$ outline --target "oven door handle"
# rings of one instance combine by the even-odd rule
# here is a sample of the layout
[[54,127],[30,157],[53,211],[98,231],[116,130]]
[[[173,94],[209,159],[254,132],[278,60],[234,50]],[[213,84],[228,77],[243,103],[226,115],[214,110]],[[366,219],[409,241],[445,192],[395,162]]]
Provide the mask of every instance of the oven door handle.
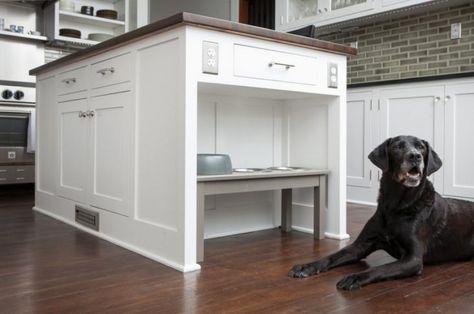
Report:
[[[17,116],[9,115],[1,114],[0,112],[0,118],[6,118],[21,119],[28,119],[28,117],[26,116]],[[25,112],[21,112],[21,113],[25,113],[26,114]]]

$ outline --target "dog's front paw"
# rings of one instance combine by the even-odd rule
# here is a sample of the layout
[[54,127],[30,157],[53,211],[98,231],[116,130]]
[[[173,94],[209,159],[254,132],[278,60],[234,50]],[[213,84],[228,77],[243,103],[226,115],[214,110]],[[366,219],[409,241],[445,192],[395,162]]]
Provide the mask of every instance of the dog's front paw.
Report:
[[299,278],[303,278],[318,274],[323,271],[325,271],[320,267],[319,267],[317,263],[310,263],[306,264],[300,264],[296,265],[289,271],[288,276],[290,277]]
[[359,288],[368,283],[367,276],[366,274],[362,273],[359,273],[355,274],[351,274],[346,276],[336,284],[338,289],[349,290],[359,289]]

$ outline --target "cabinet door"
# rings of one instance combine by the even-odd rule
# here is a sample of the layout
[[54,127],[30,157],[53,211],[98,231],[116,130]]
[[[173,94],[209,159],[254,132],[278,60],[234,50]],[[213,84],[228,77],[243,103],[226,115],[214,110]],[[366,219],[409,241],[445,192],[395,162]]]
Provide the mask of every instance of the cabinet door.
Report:
[[129,188],[132,182],[131,171],[131,155],[133,150],[130,144],[130,135],[132,118],[130,113],[131,95],[130,91],[91,98],[90,103],[90,109],[94,115],[90,120],[91,124],[91,164],[92,168],[91,179],[91,186],[90,205],[101,208],[125,215],[128,215]]
[[348,92],[347,97],[347,184],[350,186],[367,187],[371,187],[371,167],[370,162],[367,157],[373,147],[372,140],[372,129],[371,114],[372,92]]
[[446,91],[446,124],[444,171],[445,176],[444,193],[451,196],[474,198],[474,168],[473,164],[474,158],[474,147],[473,143],[474,135],[474,126],[473,122],[474,114],[474,83],[458,85],[447,86]]
[[87,203],[87,186],[89,163],[88,164],[89,157],[88,142],[89,134],[88,130],[89,122],[86,117],[82,117],[81,113],[87,111],[87,99],[75,100],[58,103],[58,117],[59,153],[58,159],[59,163],[59,174],[57,190],[58,195],[83,203]]
[[[443,158],[444,104],[442,100],[444,96],[444,86],[441,85],[426,87],[407,87],[394,89],[380,90],[380,97],[381,129],[379,143],[390,137],[394,137],[400,135],[410,135],[418,137],[429,142],[437,153]],[[438,171],[432,178],[438,192],[442,192],[442,171]]]

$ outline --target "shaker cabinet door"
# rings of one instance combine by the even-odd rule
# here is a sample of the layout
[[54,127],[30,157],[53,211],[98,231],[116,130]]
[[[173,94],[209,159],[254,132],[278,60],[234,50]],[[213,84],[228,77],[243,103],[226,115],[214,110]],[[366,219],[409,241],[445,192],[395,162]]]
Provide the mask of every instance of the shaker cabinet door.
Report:
[[[380,95],[381,109],[380,107],[381,118],[380,143],[390,137],[395,137],[399,135],[412,135],[428,141],[443,160],[444,134],[444,85],[436,85],[438,86],[420,87],[410,87],[380,90]],[[434,174],[432,179],[438,192],[442,193],[442,171],[439,171]]]
[[444,189],[444,195],[468,198],[474,198],[474,168],[473,164],[474,156],[474,145],[472,145],[474,137],[474,126],[473,122],[474,114],[474,84],[470,84],[448,85],[446,89],[446,125],[444,169],[445,180]]
[[88,148],[89,124],[88,118],[84,115],[87,110],[87,99],[76,100],[58,103],[58,121],[59,151],[58,162],[59,174],[57,190],[58,195],[83,203],[87,203],[87,188],[89,173],[86,169],[89,169],[88,158],[89,152]]
[[90,103],[90,109],[93,115],[91,119],[91,139],[90,143],[91,157],[91,165],[92,169],[90,205],[111,211],[119,214],[128,215],[129,186],[132,181],[131,173],[131,154],[133,150],[130,145],[131,141],[130,131],[132,118],[130,113],[131,97],[131,92],[124,92],[91,98]]

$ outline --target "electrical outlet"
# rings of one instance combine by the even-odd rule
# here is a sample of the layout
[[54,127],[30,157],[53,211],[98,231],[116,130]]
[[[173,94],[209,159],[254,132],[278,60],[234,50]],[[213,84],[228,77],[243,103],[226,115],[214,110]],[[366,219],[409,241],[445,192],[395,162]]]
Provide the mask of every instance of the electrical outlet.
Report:
[[203,73],[214,74],[218,74],[218,44],[213,42],[203,41],[202,48],[202,71]]
[[16,159],[16,152],[13,151],[9,151],[8,154],[8,159]]
[[354,48],[358,48],[358,41],[353,41],[355,42],[350,42],[350,47]]
[[451,24],[451,39],[460,39],[461,37],[461,23],[455,23]]
[[328,66],[328,82],[327,84],[329,88],[337,88],[338,86],[338,65],[335,63],[329,63]]

